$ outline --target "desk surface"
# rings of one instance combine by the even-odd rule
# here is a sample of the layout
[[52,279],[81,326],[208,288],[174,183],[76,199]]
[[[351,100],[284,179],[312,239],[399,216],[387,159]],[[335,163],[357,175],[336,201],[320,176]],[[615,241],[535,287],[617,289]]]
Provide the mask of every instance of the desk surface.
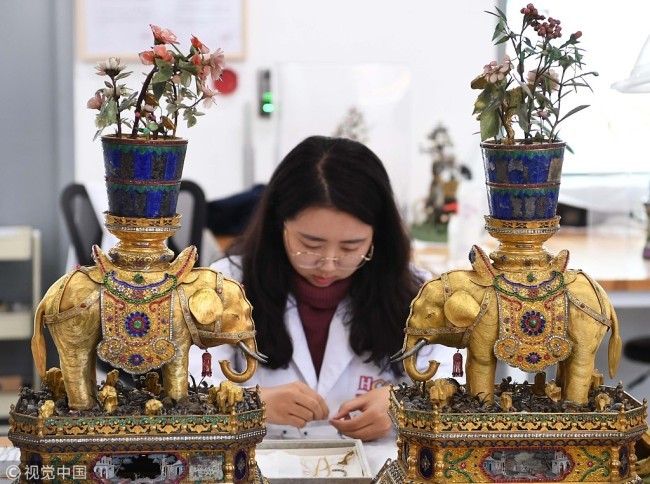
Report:
[[[570,250],[569,269],[581,269],[598,281],[606,291],[650,291],[650,260],[643,259],[642,254],[646,239],[645,233],[640,229],[610,230],[604,228],[592,229],[563,228],[544,244],[549,252],[556,254],[563,249]],[[447,246],[415,242],[415,263],[437,274],[452,269],[472,269],[468,260],[449,261]],[[484,240],[475,243],[490,252],[497,248],[498,242],[488,235]]]

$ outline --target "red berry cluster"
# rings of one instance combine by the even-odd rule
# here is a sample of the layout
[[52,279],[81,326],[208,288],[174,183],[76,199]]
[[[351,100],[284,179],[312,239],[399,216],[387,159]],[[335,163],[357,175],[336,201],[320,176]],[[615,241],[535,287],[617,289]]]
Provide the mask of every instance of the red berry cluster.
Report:
[[561,37],[561,32],[562,28],[560,25],[560,21],[549,17],[548,22],[544,22],[534,27],[539,36],[549,40]]
[[527,6],[521,9],[521,13],[524,14],[524,20],[535,29],[539,36],[545,38],[546,40],[550,40],[561,37],[561,32],[562,28],[560,25],[561,21],[550,17],[548,18],[548,22],[545,22],[546,18],[544,15],[540,15],[538,11],[531,2]]

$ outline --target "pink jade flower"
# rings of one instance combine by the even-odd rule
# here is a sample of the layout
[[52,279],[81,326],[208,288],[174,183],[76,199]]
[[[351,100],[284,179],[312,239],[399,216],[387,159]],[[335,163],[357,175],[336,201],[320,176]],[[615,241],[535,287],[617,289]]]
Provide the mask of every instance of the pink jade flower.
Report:
[[175,34],[168,29],[163,29],[155,25],[150,24],[151,29],[153,33],[155,43],[162,44],[177,44],[179,43]]
[[503,65],[498,65],[497,61],[493,61],[488,64],[484,66],[484,75],[487,81],[491,83],[495,83],[504,79],[506,74],[512,69],[512,63],[508,55],[504,55],[503,60]]
[[225,67],[225,58],[223,50],[219,48],[210,55],[209,63],[210,67],[211,76],[214,81],[219,80],[223,71]]
[[190,58],[190,62],[195,66],[199,67],[199,70],[197,72],[197,76],[203,81],[207,79],[207,73],[206,69],[203,65],[204,60],[202,54],[196,53]]
[[213,90],[203,81],[200,86],[200,91],[203,93],[204,97],[202,105],[205,109],[209,109],[213,104],[216,104],[215,96],[219,94],[219,90]]
[[173,61],[173,57],[171,52],[167,50],[167,49],[165,45],[157,45],[153,47],[153,52],[156,58],[159,58],[171,63]]
[[143,51],[138,54],[139,58],[143,65],[153,65],[155,61],[155,57],[153,51]]
[[95,109],[99,110],[101,107],[106,98],[102,92],[98,91],[99,92],[96,92],[94,96],[87,101],[87,108],[91,109]]
[[204,44],[196,37],[193,34],[191,37],[191,44],[202,54],[208,54],[210,51],[208,47]]
[[155,65],[155,59],[158,58],[170,63],[173,61],[173,56],[171,52],[167,50],[166,45],[157,45],[153,47],[153,51],[146,51],[139,53],[139,57],[141,61],[144,65]]

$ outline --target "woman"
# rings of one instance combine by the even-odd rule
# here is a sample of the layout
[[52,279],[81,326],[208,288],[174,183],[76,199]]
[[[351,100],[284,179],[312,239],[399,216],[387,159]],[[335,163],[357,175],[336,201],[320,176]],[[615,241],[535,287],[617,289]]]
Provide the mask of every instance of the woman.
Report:
[[[268,365],[260,365],[248,385],[259,384],[267,412],[268,425],[267,434],[270,438],[300,436],[330,438],[342,435],[367,441],[384,438],[392,427],[387,411],[389,402],[389,384],[405,380],[402,364],[390,364],[389,357],[400,349],[410,304],[427,274],[414,271],[410,264],[411,251],[410,240],[395,202],[388,175],[379,158],[364,145],[348,139],[313,136],[298,144],[278,166],[264,192],[255,215],[236,250],[240,255],[218,261],[211,267],[241,282],[252,305],[259,352],[268,356]],[[432,354],[420,355],[424,362],[434,357],[442,363],[438,376],[450,376],[453,350],[437,346]],[[191,374],[200,373],[200,350],[193,348]],[[221,347],[210,350],[221,359],[228,348]]]

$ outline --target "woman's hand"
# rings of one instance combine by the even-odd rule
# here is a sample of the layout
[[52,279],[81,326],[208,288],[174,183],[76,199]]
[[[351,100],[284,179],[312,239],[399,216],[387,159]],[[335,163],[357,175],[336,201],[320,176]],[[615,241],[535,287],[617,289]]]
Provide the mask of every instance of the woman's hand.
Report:
[[305,383],[296,381],[291,383],[274,387],[260,388],[261,398],[266,404],[266,421],[273,424],[290,425],[301,429],[310,421],[328,419],[329,409],[323,397],[309,387]]
[[[330,422],[340,433],[348,437],[366,441],[380,439],[387,435],[392,426],[388,411],[390,386],[385,386],[370,391],[342,404],[337,413],[332,418]],[[351,417],[351,413],[357,411],[362,412]]]

